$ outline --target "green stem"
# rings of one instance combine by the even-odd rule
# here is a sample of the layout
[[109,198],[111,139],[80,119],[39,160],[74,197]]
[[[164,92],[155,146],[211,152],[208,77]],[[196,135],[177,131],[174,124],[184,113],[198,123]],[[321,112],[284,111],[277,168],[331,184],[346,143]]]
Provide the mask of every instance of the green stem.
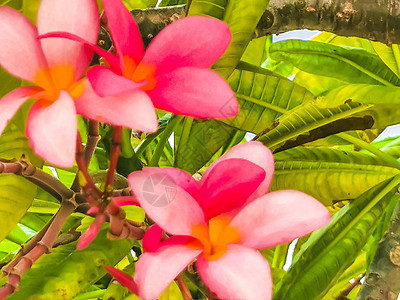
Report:
[[352,136],[346,133],[342,132],[342,133],[335,134],[344,140],[345,140],[363,149],[367,150],[379,158],[383,160],[395,168],[400,169],[400,162],[390,155],[378,149],[372,145],[358,138]]
[[176,126],[180,121],[183,117],[181,116],[173,116],[169,121],[166,128],[165,129],[159,140],[155,150],[149,164],[150,167],[157,167],[159,163],[159,161],[166,143],[168,142],[168,138],[170,137]]
[[85,293],[81,294],[74,298],[74,300],[84,300],[96,298],[102,298],[106,290],[102,289],[99,290],[93,291],[92,291]]

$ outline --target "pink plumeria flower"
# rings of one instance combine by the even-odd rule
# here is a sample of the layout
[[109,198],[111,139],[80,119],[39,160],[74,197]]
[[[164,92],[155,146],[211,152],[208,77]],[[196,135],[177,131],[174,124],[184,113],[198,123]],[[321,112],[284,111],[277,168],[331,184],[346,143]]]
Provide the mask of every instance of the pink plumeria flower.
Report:
[[37,28],[22,14],[11,8],[4,6],[0,6],[0,38],[2,42],[0,49],[0,66],[16,77],[33,82],[36,86],[18,88],[0,99],[0,134],[4,131],[9,121],[25,101],[32,98],[37,100],[31,109],[28,116],[26,134],[35,153],[49,162],[62,167],[72,167],[74,160],[77,130],[77,118],[74,100],[82,95],[84,85],[79,81],[90,62],[92,53],[88,48],[81,44],[64,39],[38,40],[38,35],[51,31],[62,30],[76,34],[92,42],[96,42],[99,28],[99,21],[97,5],[95,0],[42,0],[37,14]]
[[[109,62],[110,68],[103,66],[95,66],[88,71],[88,77],[96,93],[103,97],[122,93],[127,94],[133,93],[137,96],[150,97],[154,107],[178,114],[202,118],[225,118],[234,117],[238,112],[238,103],[232,90],[223,78],[217,73],[209,68],[225,51],[232,39],[228,25],[216,19],[207,17],[190,17],[181,19],[170,24],[157,35],[145,51],[138,28],[132,16],[120,0],[103,0],[104,9],[108,21],[108,25],[116,51],[116,56],[103,52],[93,45],[90,45]],[[58,36],[86,42],[70,34],[60,33],[53,33],[43,37]]]
[[[211,165],[204,174],[200,182],[196,182],[190,175],[181,170],[170,168],[147,168],[129,175],[129,184],[138,201],[147,214],[159,227],[153,227],[147,232],[143,243],[148,251],[141,255],[135,267],[136,271],[133,279],[117,269],[107,267],[110,273],[118,280],[145,300],[157,299],[168,286],[188,265],[197,259],[197,269],[204,282],[217,297],[223,299],[258,300],[272,299],[272,280],[268,261],[257,251],[292,241],[296,238],[303,236],[327,224],[330,220],[330,214],[322,204],[310,196],[298,191],[290,190],[277,191],[266,194],[271,183],[274,169],[273,157],[270,151],[259,142],[250,142],[235,146]],[[166,240],[160,240],[162,230],[172,236]]]

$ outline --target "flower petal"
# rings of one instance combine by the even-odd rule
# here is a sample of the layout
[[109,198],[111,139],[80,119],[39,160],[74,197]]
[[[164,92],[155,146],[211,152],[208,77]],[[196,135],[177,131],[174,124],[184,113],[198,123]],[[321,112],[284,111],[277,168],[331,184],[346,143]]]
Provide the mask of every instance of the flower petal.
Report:
[[265,170],[266,176],[264,180],[257,189],[254,193],[248,200],[252,200],[260,196],[265,194],[268,190],[272,181],[273,176],[274,172],[274,160],[272,152],[260,142],[256,141],[248,142],[236,145],[223,155],[214,162],[206,171],[203,175],[201,182],[205,181],[213,169],[218,163],[227,159],[236,158],[240,158],[245,159],[259,166]]
[[144,236],[142,243],[143,247],[145,251],[152,252],[156,251],[159,247],[161,241],[162,233],[162,229],[156,224],[154,224],[147,230]]
[[141,131],[150,132],[155,132],[158,127],[158,122],[156,112],[150,99],[146,93],[139,89],[109,97],[99,97],[93,90],[87,79],[84,79],[84,92],[75,102],[78,113],[90,119],[95,120],[113,125],[126,127]]
[[122,271],[110,266],[104,266],[109,273],[119,282],[124,286],[134,293],[137,293],[137,288],[136,284],[131,276],[127,274]]
[[230,224],[241,233],[241,243],[246,246],[258,249],[263,249],[286,243],[310,233],[315,230],[329,223],[331,217],[329,211],[318,201],[312,197],[299,191],[289,190],[283,190],[270,193],[259,198],[250,203],[239,212],[234,218]]
[[180,180],[170,176],[168,172],[164,172],[162,168],[146,168],[141,171],[135,171],[128,176],[128,181],[133,193],[137,198],[141,206],[149,217],[165,231],[171,234],[187,235],[191,235],[193,226],[197,224],[205,224],[204,215],[196,200],[193,199],[191,195],[177,184]]
[[103,0],[104,9],[107,19],[108,25],[116,51],[122,62],[124,56],[128,56],[134,59],[138,63],[142,59],[144,51],[143,43],[141,37],[139,30],[131,14],[120,0]]
[[152,300],[157,299],[168,286],[201,252],[201,250],[194,250],[189,248],[185,245],[179,244],[175,244],[159,248],[156,252],[147,252],[141,255],[135,266],[135,274],[134,279],[138,287],[140,300]]
[[23,15],[10,7],[2,6],[0,8],[0,39],[2,44],[0,48],[0,65],[10,73],[15,76],[35,83],[35,77],[38,71],[47,67],[47,63],[42,50],[40,44],[37,40],[37,30],[33,24]]
[[21,87],[14,90],[3,97],[0,101],[0,136],[6,127],[7,127],[8,123],[13,117],[18,110],[23,104],[27,100],[35,95],[38,89],[34,87]]
[[200,255],[197,262],[197,268],[202,279],[212,292],[216,294],[218,298],[234,300],[265,300],[272,299],[272,279],[269,265],[267,261],[258,251],[235,244],[230,244],[225,255],[217,260],[206,260]]
[[95,220],[89,227],[82,235],[79,240],[77,247],[78,250],[81,250],[87,247],[94,239],[97,235],[99,231],[101,226],[105,221],[105,215],[101,214],[96,216]]
[[29,139],[30,144],[35,153],[50,163],[58,166],[67,168],[72,167],[75,159],[77,128],[77,119],[74,102],[71,96],[66,91],[61,91],[58,99],[52,104],[46,107],[42,107],[37,102],[33,105],[28,115],[26,134]]
[[240,207],[246,202],[249,196],[253,194],[265,177],[265,171],[260,167],[244,159],[232,158],[220,162],[214,167],[205,180],[201,180],[201,188],[202,198],[201,205],[208,219],[210,219],[222,213],[227,212]]
[[231,33],[227,24],[214,18],[199,16],[194,16],[178,20],[169,25],[160,32],[149,45],[142,62],[147,65],[155,67],[158,72],[170,71],[179,67],[189,66],[206,68],[212,65],[225,51],[231,40]]
[[76,35],[66,32],[62,32],[57,31],[49,33],[43,34],[38,37],[39,39],[54,38],[61,38],[70,40],[78,42],[88,47],[93,51],[97,53],[98,55],[103,57],[108,63],[109,64],[111,69],[115,71],[120,71],[120,66],[118,58],[109,52],[106,51],[99,47],[95,44],[91,43]]
[[[39,34],[42,34],[54,31],[64,31],[77,35],[91,43],[96,43],[99,30],[99,21],[97,4],[95,0],[42,0],[39,7],[37,18],[37,25]],[[50,67],[53,66],[73,66],[75,73],[75,80],[79,79],[86,70],[92,56],[92,50],[82,44],[67,39],[59,38],[54,38],[50,39],[43,39],[40,41],[47,60]]]
[[194,67],[182,67],[167,73],[159,75],[155,78],[157,82],[156,87],[148,92],[155,106],[155,107],[169,111],[178,114],[202,118],[227,118],[234,117],[238,112],[238,103],[232,90],[225,80],[217,73],[209,69],[202,69]]
[[125,77],[116,74],[108,68],[101,66],[95,66],[88,71],[88,78],[95,92],[101,97],[110,96],[140,88],[145,84],[142,83],[137,83]]
[[132,196],[120,196],[118,197],[114,197],[112,200],[116,205],[120,207],[125,206],[133,205],[134,206],[139,206],[139,204],[136,198]]

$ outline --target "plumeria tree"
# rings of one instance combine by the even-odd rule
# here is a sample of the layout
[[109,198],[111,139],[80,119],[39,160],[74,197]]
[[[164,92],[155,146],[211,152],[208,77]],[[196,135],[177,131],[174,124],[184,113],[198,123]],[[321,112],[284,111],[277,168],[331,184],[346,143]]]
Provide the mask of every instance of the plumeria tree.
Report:
[[[354,37],[348,38],[324,32],[309,41],[291,40],[274,43],[271,36],[260,36],[268,13],[268,0],[191,1],[113,0],[9,0],[0,6],[0,223],[0,264],[2,268],[0,299],[357,299],[392,299],[400,293],[398,188],[400,184],[399,138],[376,139],[386,127],[399,123],[400,52],[396,44],[385,44]],[[351,3],[347,2],[342,13],[357,15]],[[302,13],[317,11],[312,7],[306,7]]]

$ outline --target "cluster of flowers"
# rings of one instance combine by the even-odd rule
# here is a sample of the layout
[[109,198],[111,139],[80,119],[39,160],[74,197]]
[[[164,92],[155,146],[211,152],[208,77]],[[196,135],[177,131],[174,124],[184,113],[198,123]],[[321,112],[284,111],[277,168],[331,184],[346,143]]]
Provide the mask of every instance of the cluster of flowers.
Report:
[[[35,85],[17,88],[0,100],[0,134],[24,102],[30,99],[37,99],[28,114],[26,134],[35,153],[47,161],[61,167],[72,167],[74,160],[77,132],[77,113],[90,119],[147,132],[154,132],[158,125],[155,107],[175,113],[202,118],[224,118],[236,116],[238,105],[233,92],[223,78],[208,68],[224,53],[231,40],[229,27],[219,20],[205,17],[189,17],[176,21],[160,32],[145,51],[137,25],[120,0],[102,0],[116,55],[103,51],[95,45],[99,28],[98,10],[95,0],[41,0],[37,18],[37,28],[23,15],[9,7],[0,7],[0,39],[2,43],[0,50],[0,64],[8,72]],[[272,281],[268,262],[257,250],[285,243],[316,230],[330,221],[330,215],[324,206],[310,196],[297,191],[280,191],[267,194],[273,176],[274,164],[272,153],[258,141],[235,146],[211,165],[198,183],[182,170],[171,168],[148,168],[131,174],[128,179],[135,198],[131,202],[138,203],[155,223],[146,233],[142,243],[146,252],[140,256],[133,278],[112,267],[106,268],[119,281],[143,299],[156,299],[189,264],[196,260],[199,274],[210,290],[222,299],[270,299],[272,295]],[[93,51],[98,52],[108,62],[108,66],[88,67]],[[164,183],[154,186],[157,202],[149,201],[146,186],[155,181]],[[173,196],[162,197],[165,185],[173,190]],[[219,108],[229,104],[230,111],[223,114]],[[167,233],[168,239],[162,239],[162,232]]]

